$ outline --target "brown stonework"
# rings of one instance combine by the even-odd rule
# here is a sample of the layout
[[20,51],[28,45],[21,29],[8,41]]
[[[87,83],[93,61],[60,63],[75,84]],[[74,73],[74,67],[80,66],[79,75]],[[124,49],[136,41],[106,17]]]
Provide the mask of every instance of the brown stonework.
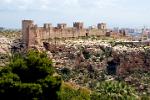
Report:
[[83,29],[84,26],[82,22],[74,22],[73,25],[73,27],[79,29]]
[[57,27],[52,27],[52,24],[46,23],[45,23],[43,27],[38,27],[38,26],[34,24],[32,20],[23,20],[22,23],[22,27],[23,41],[27,47],[33,46],[34,45],[38,45],[40,42],[42,40],[58,38],[65,38],[74,37],[87,36],[88,33],[88,36],[96,35],[97,36],[105,35],[107,30],[106,28],[106,24],[104,23],[98,24],[98,28],[91,29],[85,28],[84,27],[84,23],[80,22],[75,22],[73,23],[73,27],[67,27],[67,24],[63,23],[57,25]]
[[44,26],[45,29],[51,28],[52,26],[53,25],[49,23],[45,23]]
[[23,40],[23,41],[26,45],[27,46],[28,45],[29,37],[29,28],[33,26],[33,21],[31,20],[23,20],[22,23],[22,32],[23,38],[22,36]]
[[98,29],[106,30],[107,29],[106,24],[107,23],[99,23],[97,26]]
[[59,24],[56,26],[60,29],[65,29],[67,26],[67,24],[63,23]]

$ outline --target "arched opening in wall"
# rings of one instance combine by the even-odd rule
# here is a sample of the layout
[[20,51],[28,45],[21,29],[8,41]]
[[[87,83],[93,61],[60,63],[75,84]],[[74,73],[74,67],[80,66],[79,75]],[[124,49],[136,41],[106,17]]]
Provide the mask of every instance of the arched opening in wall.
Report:
[[107,63],[107,73],[110,75],[116,75],[118,63],[117,63],[113,60],[108,62]]

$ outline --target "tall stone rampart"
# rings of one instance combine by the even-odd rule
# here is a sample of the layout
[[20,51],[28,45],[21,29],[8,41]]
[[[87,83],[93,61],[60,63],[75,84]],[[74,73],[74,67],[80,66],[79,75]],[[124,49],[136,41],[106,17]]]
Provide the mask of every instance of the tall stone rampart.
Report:
[[43,27],[38,27],[37,24],[36,26],[32,20],[23,20],[22,23],[22,27],[23,41],[26,45],[28,47],[34,45],[36,45],[42,40],[58,38],[68,38],[72,37],[89,36],[94,35],[98,36],[105,35],[107,30],[106,25],[105,23],[99,23],[97,26],[97,28],[93,29],[84,28],[84,23],[80,22],[75,22],[73,23],[73,27],[67,27],[67,24],[65,23],[61,23],[57,24],[57,27],[53,27],[52,24],[48,23],[45,23]]

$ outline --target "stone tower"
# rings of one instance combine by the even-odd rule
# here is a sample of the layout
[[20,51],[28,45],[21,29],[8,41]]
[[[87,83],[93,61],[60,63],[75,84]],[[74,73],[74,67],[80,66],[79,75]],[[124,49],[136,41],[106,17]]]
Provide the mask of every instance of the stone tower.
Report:
[[22,37],[23,43],[26,45],[24,46],[28,46],[29,36],[29,28],[33,26],[33,21],[31,20],[23,20],[22,23]]
[[57,27],[60,29],[64,29],[68,26],[67,25],[66,23],[61,23],[57,24]]
[[73,27],[77,29],[82,30],[84,25],[82,22],[74,22],[73,25]]
[[53,27],[52,26],[52,24],[50,23],[45,23],[43,27],[46,29]]
[[106,24],[107,23],[99,23],[97,26],[98,29],[105,30],[107,29]]

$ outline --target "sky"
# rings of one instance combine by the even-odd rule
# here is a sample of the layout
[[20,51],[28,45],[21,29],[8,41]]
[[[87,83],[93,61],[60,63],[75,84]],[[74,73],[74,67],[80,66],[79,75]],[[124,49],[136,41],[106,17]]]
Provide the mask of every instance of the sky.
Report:
[[149,3],[150,5],[150,0],[0,0],[0,27],[13,28],[21,28],[21,21],[24,19],[30,19],[34,20],[34,22],[40,26],[42,26],[44,22],[45,23],[52,23],[54,27],[58,23],[66,23],[69,25],[67,26],[72,26],[72,23],[77,21],[84,22],[85,26],[85,27],[93,25],[97,25],[97,23],[103,22],[107,23],[109,27],[142,27],[144,26],[149,27],[150,25],[150,8]]

